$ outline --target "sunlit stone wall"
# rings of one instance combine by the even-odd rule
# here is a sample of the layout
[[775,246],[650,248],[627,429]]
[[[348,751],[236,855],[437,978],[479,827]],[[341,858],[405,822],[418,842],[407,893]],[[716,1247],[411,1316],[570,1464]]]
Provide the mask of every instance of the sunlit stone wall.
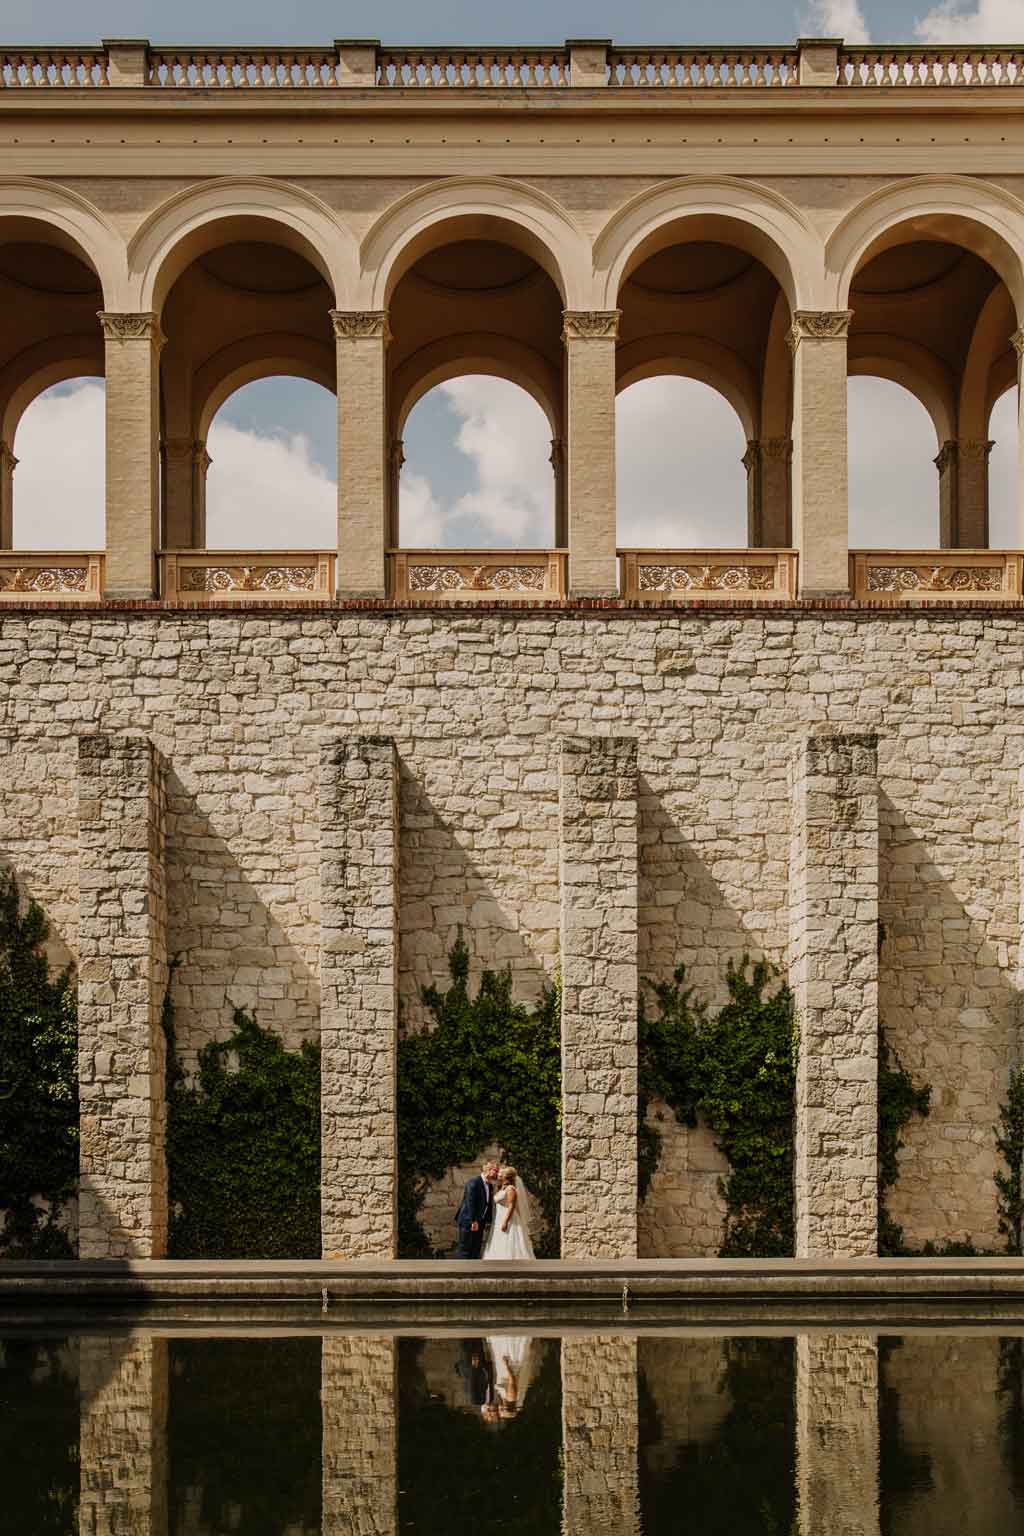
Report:
[[[786,964],[791,818],[787,773],[801,732],[823,721],[878,731],[880,1019],[908,1069],[934,1089],[932,1115],[912,1127],[891,1207],[911,1244],[969,1235],[981,1246],[996,1248],[993,1127],[1016,1049],[1021,661],[1017,618],[977,613],[663,613],[586,619],[571,613],[431,615],[148,612],[5,615],[0,650],[6,677],[0,733],[0,824],[3,855],[52,917],[55,952],[80,955],[75,760],[82,729],[147,734],[164,764],[166,789],[167,955],[182,955],[174,986],[185,1059],[230,1030],[232,1005],[250,1006],[291,1043],[319,1035],[320,829],[318,770],[321,741],[333,734],[392,736],[399,764],[399,999],[407,1021],[420,1023],[419,984],[446,981],[445,955],[462,924],[474,971],[511,960],[520,992],[528,996],[554,968],[558,946],[558,752],[562,736],[593,732],[637,739],[638,976],[664,978],[681,959],[707,996],[721,1002],[726,962],[747,952]],[[717,1244],[715,1151],[705,1128],[691,1135],[668,1124],[664,1163],[639,1224],[640,1253],[705,1254]]]

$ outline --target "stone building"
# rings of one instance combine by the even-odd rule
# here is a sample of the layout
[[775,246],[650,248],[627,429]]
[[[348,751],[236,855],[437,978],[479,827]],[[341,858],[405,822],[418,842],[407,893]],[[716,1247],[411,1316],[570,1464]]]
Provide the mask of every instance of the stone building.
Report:
[[[1023,50],[856,48],[814,39],[789,48],[632,50],[589,41],[546,50],[397,50],[360,42],[303,50],[159,50],[142,42],[0,54],[0,620],[2,853],[79,965],[82,1099],[81,1256],[159,1255],[167,1237],[163,1046],[157,1018],[171,955],[186,1061],[247,1005],[289,1041],[322,1041],[324,1249],[355,1256],[394,1253],[395,1032],[462,925],[475,968],[508,962],[525,996],[560,964],[564,981],[565,1256],[708,1253],[717,1247],[719,1162],[705,1130],[674,1133],[651,1197],[637,1215],[635,1019],[638,977],[665,976],[680,959],[713,998],[731,958],[762,953],[789,971],[802,1019],[797,1146],[798,1252],[858,1256],[875,1247],[877,1027],[933,1091],[933,1114],[912,1130],[891,1208],[912,1243],[963,1236],[996,1247],[994,1122],[1019,1045],[1021,551],[988,548],[988,417],[1018,378],[1024,308]],[[537,399],[550,420],[556,513],[554,547],[542,551],[401,549],[396,522],[404,421],[426,389],[467,372],[513,379]],[[206,434],[216,409],[243,383],[281,373],[319,380],[338,396],[338,533],[330,550],[205,549]],[[660,373],[701,378],[735,407],[747,438],[748,548],[626,550],[616,546],[615,394]],[[42,389],[87,373],[106,378],[106,546],[101,550],[12,550],[17,422]],[[897,379],[924,403],[936,432],[936,549],[849,549],[845,388],[850,373]]]

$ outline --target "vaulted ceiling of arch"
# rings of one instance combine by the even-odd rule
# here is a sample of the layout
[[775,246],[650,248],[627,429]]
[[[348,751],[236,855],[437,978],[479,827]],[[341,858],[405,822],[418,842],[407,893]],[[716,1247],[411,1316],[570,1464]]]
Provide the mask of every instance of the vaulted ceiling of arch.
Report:
[[96,276],[79,258],[55,245],[21,240],[0,243],[0,312],[4,316],[0,332],[0,362],[6,362],[51,337],[66,335],[101,334],[96,312],[102,308],[102,293]]
[[849,303],[854,312],[850,335],[868,332],[914,342],[928,349],[958,375],[962,371],[983,304],[1000,280],[986,261],[956,245],[935,241],[915,241],[889,248],[868,262],[854,280]]

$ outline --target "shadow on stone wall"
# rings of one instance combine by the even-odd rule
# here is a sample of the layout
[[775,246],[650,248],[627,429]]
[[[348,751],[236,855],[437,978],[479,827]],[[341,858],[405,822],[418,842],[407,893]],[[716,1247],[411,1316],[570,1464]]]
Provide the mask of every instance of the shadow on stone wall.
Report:
[[[898,1182],[887,1197],[891,1217],[903,1227],[906,1246],[968,1238],[980,1248],[1002,1251],[1005,1244],[997,1229],[994,1175],[999,1162],[994,1139],[1000,1104],[1006,1093],[1009,1069],[1017,1054],[1020,997],[1009,970],[1017,943],[1015,848],[1012,868],[1000,869],[1002,835],[991,842],[988,881],[974,841],[968,850],[962,832],[951,833],[944,849],[933,833],[927,841],[887,794],[880,793],[880,918],[885,935],[879,966],[879,1018],[887,1039],[917,1083],[932,1087],[930,1116],[913,1119],[907,1129]],[[971,906],[966,906],[948,871],[971,871]],[[972,817],[969,802],[957,814]],[[936,861],[948,851],[946,870]],[[973,814],[982,818],[987,808],[979,806]]]

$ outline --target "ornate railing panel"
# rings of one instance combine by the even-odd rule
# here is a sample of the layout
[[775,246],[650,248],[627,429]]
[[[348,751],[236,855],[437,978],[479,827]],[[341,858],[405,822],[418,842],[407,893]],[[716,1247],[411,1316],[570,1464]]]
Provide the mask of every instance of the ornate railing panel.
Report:
[[394,88],[497,88],[562,87],[570,84],[568,50],[555,48],[547,50],[516,49],[506,50],[414,49],[385,49],[378,52],[377,85]]
[[325,601],[334,595],[335,551],[282,551],[256,553],[244,551],[177,550],[161,552],[161,595],[168,601],[186,601],[191,603],[254,602],[285,599],[297,601]]
[[685,89],[708,88],[793,86],[798,83],[799,57],[797,48],[711,49],[615,49],[609,50],[609,85],[613,87],[659,87]]
[[0,554],[0,603],[52,601],[99,601],[103,593],[104,554],[97,552],[68,552],[4,551]]
[[308,88],[335,87],[338,83],[338,54],[330,49],[272,50],[249,50],[217,49],[206,51],[189,49],[185,50],[151,50],[148,57],[147,83],[153,86],[200,89],[263,88]]
[[439,601],[474,602],[495,600],[532,601],[565,597],[567,552],[563,550],[493,551],[465,550],[397,550],[390,552],[391,594],[395,600],[430,603]]
[[789,599],[796,594],[797,554],[787,549],[719,549],[715,550],[620,550],[620,592],[624,599],[659,602],[681,599],[723,600],[740,598]]
[[4,50],[0,53],[0,88],[23,88],[44,87],[89,88],[109,85],[107,53],[105,49],[56,48],[52,49]]
[[945,549],[936,551],[850,551],[850,574],[851,590],[856,598],[873,600],[890,599],[894,602],[954,601],[958,602],[1019,600],[1022,592],[1022,553],[1010,551]]
[[843,48],[839,56],[838,84],[854,87],[944,87],[1024,85],[1024,47],[980,46],[975,47],[887,46]]

